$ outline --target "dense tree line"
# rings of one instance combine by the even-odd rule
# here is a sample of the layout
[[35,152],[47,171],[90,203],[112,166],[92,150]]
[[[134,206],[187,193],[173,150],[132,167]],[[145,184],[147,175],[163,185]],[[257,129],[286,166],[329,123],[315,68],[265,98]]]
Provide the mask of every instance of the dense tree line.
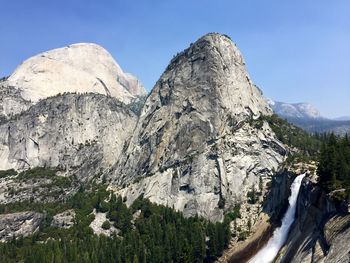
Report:
[[346,199],[350,201],[350,141],[347,135],[343,138],[337,137],[333,134],[332,134],[324,138],[324,144],[322,147],[319,159],[318,171],[319,179],[320,184],[329,192],[331,191],[338,190],[335,196],[338,199]]
[[[221,255],[223,250],[228,244],[230,236],[229,224],[230,220],[228,216],[223,223],[212,223],[198,217],[185,218],[183,214],[168,207],[153,204],[147,200],[142,198],[137,199],[132,206],[127,208],[121,197],[117,197],[103,189],[88,191],[82,188],[78,193],[65,203],[53,205],[34,207],[47,214],[46,219],[42,224],[39,231],[31,237],[23,238],[0,244],[0,262],[111,262],[211,262]],[[89,225],[94,218],[92,212],[94,208],[98,211],[107,213],[107,217],[114,226],[121,230],[120,234],[109,237],[94,235]],[[54,228],[49,225],[53,214],[72,207],[77,213],[74,227],[67,229]],[[21,206],[17,205],[13,209],[18,211]],[[11,211],[11,207],[7,207],[6,211]],[[137,218],[132,216],[138,214]]]

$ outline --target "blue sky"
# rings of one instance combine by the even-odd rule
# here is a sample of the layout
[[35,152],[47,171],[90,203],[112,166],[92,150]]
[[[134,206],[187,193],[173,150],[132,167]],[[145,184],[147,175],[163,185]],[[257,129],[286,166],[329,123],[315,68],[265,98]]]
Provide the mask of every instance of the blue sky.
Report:
[[125,71],[135,74],[143,83],[148,90],[152,88],[174,54],[182,50],[201,36],[209,32],[219,32],[231,36],[242,52],[253,80],[263,91],[266,96],[276,100],[288,102],[309,102],[315,105],[325,116],[332,117],[350,114],[350,0],[296,0],[292,1],[270,0],[224,0],[152,0],[147,1],[69,0],[48,1],[44,0],[0,0],[1,12],[0,35],[0,76],[8,75],[25,59],[40,52],[78,42],[92,42],[100,44],[110,52]]

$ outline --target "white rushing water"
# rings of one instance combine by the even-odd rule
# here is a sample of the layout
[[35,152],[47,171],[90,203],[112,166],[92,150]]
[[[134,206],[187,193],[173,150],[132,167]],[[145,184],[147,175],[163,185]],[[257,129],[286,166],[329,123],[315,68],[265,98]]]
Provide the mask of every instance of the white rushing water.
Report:
[[305,176],[305,174],[300,174],[302,175],[297,176],[293,182],[291,186],[291,194],[289,198],[289,206],[287,211],[283,218],[281,227],[277,228],[274,232],[272,238],[268,242],[265,247],[262,248],[248,263],[268,263],[272,262],[285,242],[289,231],[289,229],[295,218],[296,206],[297,199],[299,192],[302,180]]

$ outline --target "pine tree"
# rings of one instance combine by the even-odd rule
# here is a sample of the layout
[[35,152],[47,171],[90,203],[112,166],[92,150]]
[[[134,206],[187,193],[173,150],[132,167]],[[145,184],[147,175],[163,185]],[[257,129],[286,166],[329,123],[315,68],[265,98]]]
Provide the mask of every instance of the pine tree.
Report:
[[262,176],[259,176],[259,190],[261,194],[263,190],[263,181]]

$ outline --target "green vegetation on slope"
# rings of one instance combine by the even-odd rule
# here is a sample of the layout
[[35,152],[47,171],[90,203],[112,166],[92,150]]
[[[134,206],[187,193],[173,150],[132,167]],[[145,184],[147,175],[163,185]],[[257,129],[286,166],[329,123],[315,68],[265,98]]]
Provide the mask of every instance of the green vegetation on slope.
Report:
[[[8,180],[7,188],[8,198],[14,198],[19,194],[26,197],[34,202],[45,202],[68,198],[69,192],[74,188],[78,189],[79,184],[75,176],[67,177],[58,175],[59,170],[55,168],[40,167],[37,167],[18,173],[14,169],[0,171],[0,180]],[[4,209],[0,204],[0,213],[3,208]]]
[[276,115],[265,116],[253,122],[256,125],[262,125],[263,120],[267,121],[275,133],[278,139],[288,146],[297,148],[299,152],[292,155],[288,158],[288,162],[292,162],[296,160],[301,161],[307,161],[311,159],[319,161],[317,173],[319,177],[319,183],[328,193],[334,191],[332,195],[336,200],[340,201],[345,199],[350,201],[350,144],[348,136],[338,137],[333,134],[310,134],[280,118]]
[[301,161],[307,161],[311,159],[319,161],[317,173],[319,177],[319,183],[328,193],[334,191],[332,195],[336,200],[340,201],[344,199],[350,201],[350,141],[347,135],[343,137],[338,137],[333,134],[310,134],[299,128],[291,124],[275,115],[270,116],[265,116],[253,122],[257,126],[262,126],[263,120],[267,121],[275,133],[278,139],[288,146],[297,148],[299,152],[292,155],[288,158],[288,162],[292,162],[296,160]]
[[334,197],[339,200],[348,199],[346,200],[350,201],[350,141],[347,135],[342,138],[334,136],[336,135],[331,134],[325,141],[320,154],[319,163],[317,172],[319,176],[319,181],[322,187],[328,192],[338,190],[334,193]]
[[147,98],[147,96],[140,96],[127,105],[128,108],[132,111],[138,116],[140,116],[141,112]]
[[287,121],[280,118],[276,115],[270,116],[264,116],[263,119],[267,121],[279,140],[290,147],[294,147],[299,149],[303,155],[308,156],[317,156],[322,143],[318,135],[313,135],[308,133],[300,128],[295,126]]
[[0,179],[3,178],[9,177],[17,175],[17,173],[14,169],[11,169],[7,170],[0,170]]
[[279,117],[275,114],[269,116],[262,116],[256,120],[251,119],[249,123],[258,129],[262,128],[264,121],[266,121],[276,135],[277,139],[292,149],[292,151],[288,157],[287,164],[291,164],[297,162],[307,162],[311,160],[317,160],[322,144],[322,142],[327,135],[311,134],[298,127]]
[[59,176],[56,175],[58,169],[49,168],[41,167],[36,167],[19,173],[15,180],[21,182],[31,180],[49,179],[52,182],[48,185],[44,185],[47,186],[51,185],[53,186],[62,188],[66,188],[72,185],[72,178],[69,177]]
[[[9,212],[30,209],[46,213],[46,219],[41,226],[39,231],[31,237],[23,238],[0,244],[0,262],[211,262],[217,258],[228,244],[230,235],[228,218],[222,223],[211,223],[199,217],[187,218],[170,208],[153,204],[142,198],[137,199],[131,207],[127,208],[121,198],[115,196],[103,188],[96,186],[88,190],[82,189],[65,203],[35,205],[27,204],[29,206],[10,205],[5,209]],[[118,234],[110,237],[94,235],[89,225],[95,217],[92,213],[94,208],[98,211],[107,213],[110,223],[104,223],[104,228],[109,228],[112,224],[122,231]],[[49,225],[53,215],[68,209],[74,209],[76,213],[76,223],[71,229],[54,228]],[[132,216],[137,212],[140,214],[137,218]]]

